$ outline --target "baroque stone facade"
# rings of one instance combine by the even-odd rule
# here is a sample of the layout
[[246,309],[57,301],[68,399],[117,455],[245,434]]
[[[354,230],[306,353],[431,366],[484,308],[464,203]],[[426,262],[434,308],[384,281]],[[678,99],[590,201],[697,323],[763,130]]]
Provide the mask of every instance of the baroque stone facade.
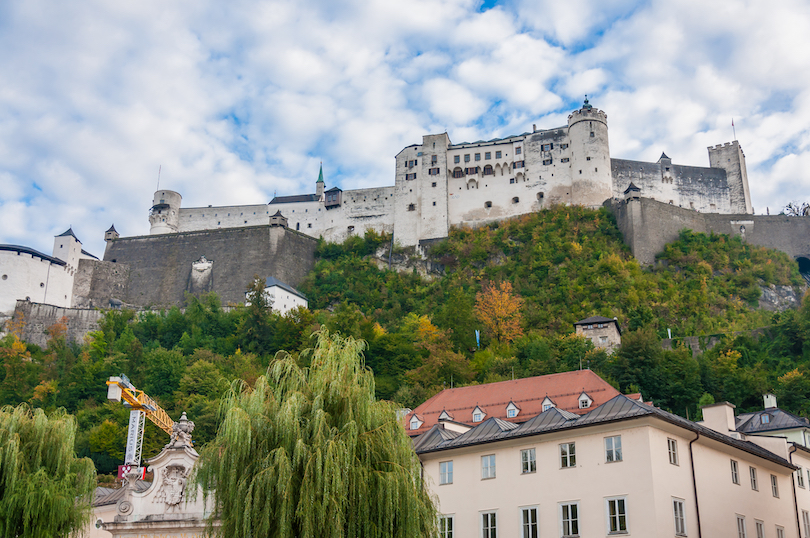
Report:
[[396,157],[394,186],[342,191],[336,187],[326,190],[321,170],[314,194],[275,197],[267,204],[189,208],[181,207],[182,195],[165,189],[156,192],[150,212],[151,235],[265,225],[272,216],[284,215],[291,230],[339,242],[353,234],[361,235],[368,229],[395,234],[395,241],[403,246],[416,246],[422,241],[446,237],[451,226],[477,225],[533,212],[557,203],[600,207],[606,200],[619,199],[631,183],[641,190],[641,196],[677,206],[707,213],[752,213],[744,155],[737,141],[709,148],[709,168],[674,164],[664,153],[656,163],[611,159],[606,113],[591,106],[586,99],[583,107],[571,113],[565,126],[544,130],[536,130],[500,139],[452,144],[447,133],[424,135],[422,143],[406,147]]

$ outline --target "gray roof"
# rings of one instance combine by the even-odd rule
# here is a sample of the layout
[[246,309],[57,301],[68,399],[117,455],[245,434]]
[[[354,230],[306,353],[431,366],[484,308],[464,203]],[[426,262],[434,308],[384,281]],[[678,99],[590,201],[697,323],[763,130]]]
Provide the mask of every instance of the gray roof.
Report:
[[791,463],[775,454],[753,443],[736,439],[655,407],[629,398],[623,395],[618,395],[611,400],[583,415],[564,414],[556,408],[549,409],[518,426],[492,417],[468,431],[451,439],[444,439],[439,436],[423,439],[432,429],[415,439],[414,445],[417,454],[429,453],[469,446],[554,432],[647,417],[655,418],[741,450],[789,468],[796,469]]
[[[769,408],[761,411],[742,414],[736,417],[736,427],[737,431],[747,434],[752,434],[791,429],[805,428],[810,429],[810,424],[807,419],[777,408]],[[768,423],[763,424],[761,418],[764,415],[769,415],[769,419]]]
[[316,202],[319,200],[319,196],[315,194],[304,194],[300,195],[282,196],[277,196],[273,198],[269,204],[295,203],[306,202]]
[[72,229],[72,227],[69,227],[69,229],[62,233],[56,236],[57,237],[71,236],[72,237],[81,243],[76,236]]
[[94,259],[98,260],[98,258],[90,253],[83,249],[81,249],[81,253],[90,257]]
[[299,291],[273,277],[266,277],[265,287],[277,286],[295,295],[300,297],[305,300],[307,300],[306,296]]
[[62,266],[66,265],[66,262],[62,260],[42,253],[32,248],[14,245],[4,244],[0,244],[0,251],[6,251],[15,252],[18,254],[27,254],[33,257],[37,257],[54,264]]
[[[126,489],[122,487],[120,488],[114,488],[98,487],[95,489],[93,506],[102,506],[114,504],[123,499],[125,495]],[[137,480],[135,482],[135,492],[141,492],[146,491],[151,486],[152,482]]]

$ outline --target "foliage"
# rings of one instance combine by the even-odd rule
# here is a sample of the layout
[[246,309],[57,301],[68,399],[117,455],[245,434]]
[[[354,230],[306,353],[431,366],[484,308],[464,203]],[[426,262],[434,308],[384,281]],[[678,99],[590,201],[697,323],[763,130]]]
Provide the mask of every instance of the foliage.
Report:
[[252,388],[237,382],[223,403],[224,420],[215,439],[201,454],[196,478],[206,491],[215,489],[220,536],[416,537],[435,534],[435,512],[422,481],[420,465],[390,403],[375,400],[373,375],[361,362],[362,342],[321,331],[308,368],[300,368],[290,356],[282,353]]
[[810,216],[810,203],[806,202],[802,203],[795,201],[789,202],[783,209],[781,213],[790,216]]
[[523,305],[523,299],[513,294],[512,285],[505,280],[498,285],[490,282],[484,283],[476,296],[475,312],[488,333],[498,342],[511,342],[523,334],[521,312]]
[[3,536],[26,538],[49,538],[55,536],[78,536],[90,518],[92,496],[95,486],[95,472],[90,459],[76,459],[74,452],[74,440],[76,433],[76,420],[62,411],[57,411],[48,416],[40,409],[31,410],[26,404],[15,407],[4,407],[0,412],[0,527]]

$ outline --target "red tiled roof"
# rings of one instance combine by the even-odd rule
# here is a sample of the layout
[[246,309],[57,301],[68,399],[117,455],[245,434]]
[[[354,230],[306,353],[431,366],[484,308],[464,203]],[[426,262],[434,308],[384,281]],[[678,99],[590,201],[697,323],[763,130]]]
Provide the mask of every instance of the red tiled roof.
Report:
[[[621,393],[589,369],[570,372],[443,390],[419,406],[405,417],[405,424],[407,429],[411,418],[416,413],[424,423],[416,430],[407,430],[409,435],[414,436],[425,432],[438,422],[439,415],[445,410],[453,417],[456,422],[472,425],[472,413],[477,406],[487,414],[485,418],[495,417],[516,423],[521,423],[541,413],[543,401],[547,395],[559,409],[580,414],[599,406]],[[589,409],[579,409],[578,399],[584,390],[594,401]],[[506,415],[507,406],[511,400],[520,410],[517,417],[508,419]]]

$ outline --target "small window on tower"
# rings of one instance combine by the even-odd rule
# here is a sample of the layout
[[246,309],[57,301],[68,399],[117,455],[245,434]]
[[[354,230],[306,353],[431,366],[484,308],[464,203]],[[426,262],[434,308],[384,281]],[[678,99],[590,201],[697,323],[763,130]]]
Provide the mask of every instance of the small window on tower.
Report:
[[492,202],[490,201],[486,201],[485,204],[485,208],[491,208],[492,206]]
[[408,207],[408,211],[415,211],[415,204],[409,204]]

